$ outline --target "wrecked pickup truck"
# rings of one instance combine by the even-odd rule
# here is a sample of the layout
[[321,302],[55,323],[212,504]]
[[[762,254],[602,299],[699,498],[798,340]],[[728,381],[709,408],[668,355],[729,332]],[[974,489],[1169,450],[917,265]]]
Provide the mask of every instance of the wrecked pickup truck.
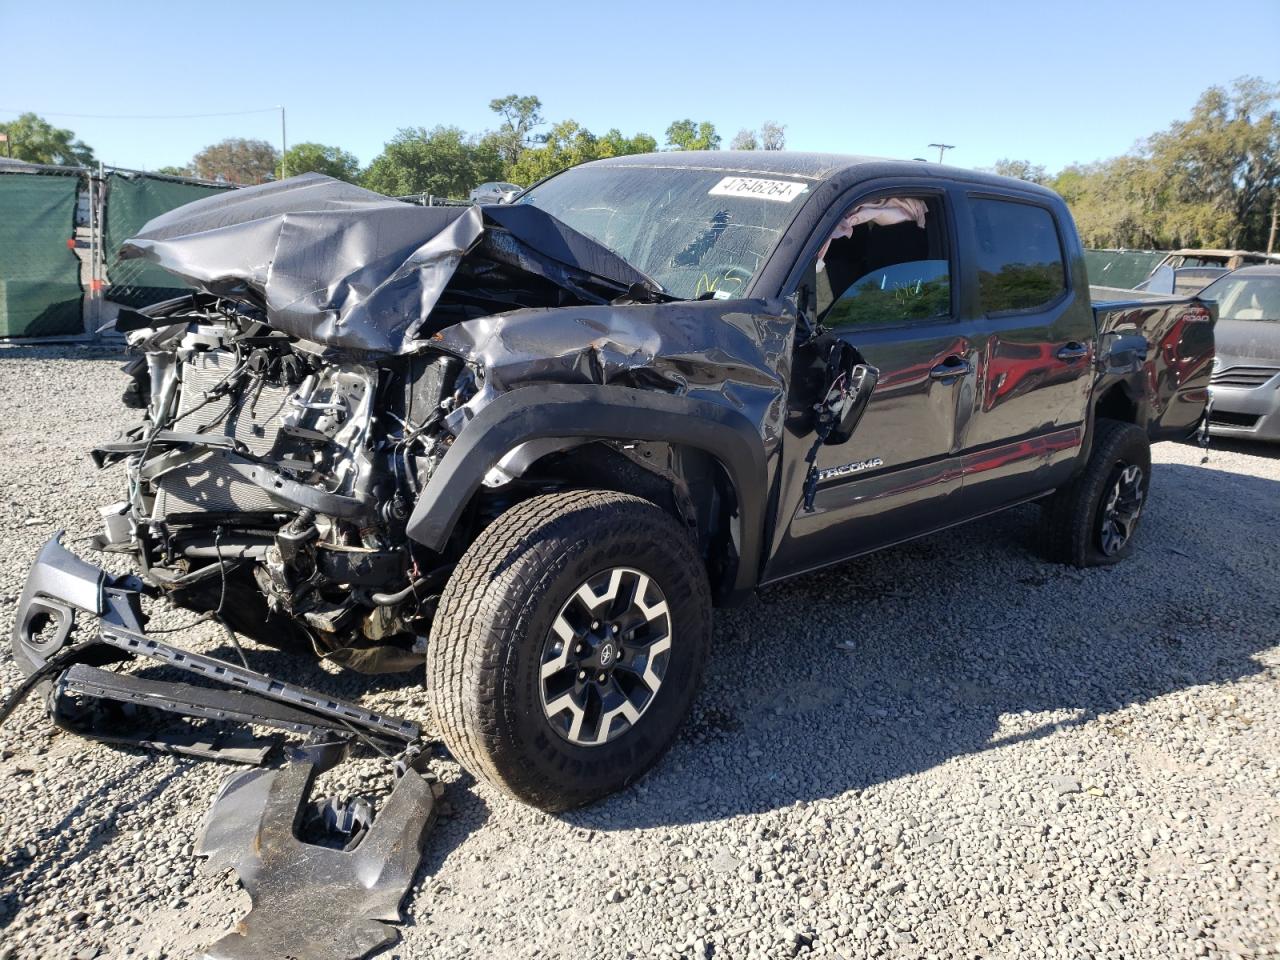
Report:
[[221,660],[199,660],[149,639],[132,594],[142,590],[215,618],[233,633],[371,673],[423,666],[434,723],[459,763],[518,799],[552,811],[585,803],[627,785],[663,753],[689,710],[711,639],[711,611],[771,583],[1033,500],[1043,505],[1043,542],[1050,558],[1081,566],[1116,563],[1131,550],[1150,481],[1150,442],[1188,438],[1202,421],[1213,354],[1213,309],[1197,300],[1119,292],[1091,301],[1079,240],[1062,199],[1033,184],[930,164],[791,153],[694,153],[620,157],[569,169],[500,206],[420,208],[314,174],[207,198],[154,219],[123,249],[188,281],[200,292],[118,320],[138,356],[126,400],[142,410],[141,423],[93,452],[99,465],[124,467],[123,499],[107,508],[99,548],[136,557],[137,577],[111,578],[51,542],[32,571],[13,638],[17,662],[32,672],[66,651],[65,611],[98,614],[112,652],[145,652],[278,701],[274,708],[411,742],[402,725],[347,704],[322,711],[310,696]]

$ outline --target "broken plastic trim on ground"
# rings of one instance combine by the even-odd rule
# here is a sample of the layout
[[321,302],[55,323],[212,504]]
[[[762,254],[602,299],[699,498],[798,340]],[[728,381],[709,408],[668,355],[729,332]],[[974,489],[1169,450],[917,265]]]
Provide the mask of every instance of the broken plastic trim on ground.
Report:
[[[428,758],[417,725],[217,659],[166,644],[142,631],[142,583],[132,576],[113,577],[63,548],[59,535],[44,546],[29,576],[12,636],[15,659],[28,677],[0,711],[0,722],[29,694],[44,687],[55,724],[94,738],[239,763],[262,764],[268,759],[268,749],[149,732],[145,715],[160,711],[208,720],[272,727],[305,736],[305,744],[285,748],[286,763],[274,769],[257,769],[228,776],[206,818],[198,848],[209,872],[233,868],[254,904],[235,929],[207,950],[217,960],[273,960],[286,955],[304,960],[348,960],[397,941],[400,904],[412,883],[428,832],[436,819],[436,785],[421,773]],[[338,763],[360,744],[369,745],[393,762],[397,783],[375,817],[366,801],[310,800],[314,776]],[[100,669],[106,664],[134,658],[148,660],[226,685],[230,690],[154,680]],[[86,710],[125,704],[111,724],[84,722]],[[298,836],[309,814],[327,844]],[[92,639],[70,642],[78,623],[86,629],[97,622]]]

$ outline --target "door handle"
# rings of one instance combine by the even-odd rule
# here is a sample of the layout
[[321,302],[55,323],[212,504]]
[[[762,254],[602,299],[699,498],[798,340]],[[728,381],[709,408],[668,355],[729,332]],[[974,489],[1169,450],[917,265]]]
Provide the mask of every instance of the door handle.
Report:
[[972,370],[972,365],[966,360],[958,355],[951,355],[940,364],[932,368],[929,375],[931,379],[938,380],[955,379],[969,374]]
[[1089,353],[1089,349],[1088,345],[1075,341],[1071,341],[1058,350],[1056,355],[1059,360],[1070,363],[1086,357]]

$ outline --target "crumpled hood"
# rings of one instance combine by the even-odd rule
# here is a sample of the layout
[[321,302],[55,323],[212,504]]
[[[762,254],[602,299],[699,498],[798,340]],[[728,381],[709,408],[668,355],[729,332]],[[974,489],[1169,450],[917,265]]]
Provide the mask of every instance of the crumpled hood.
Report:
[[150,221],[121,247],[121,257],[146,259],[210,294],[250,303],[265,310],[268,324],[295,337],[338,349],[393,354],[410,352],[420,344],[413,342],[464,257],[481,246],[493,258],[581,294],[573,275],[606,278],[622,291],[633,285],[652,289],[652,281],[604,247],[532,205],[423,207],[399,201],[326,176],[314,173],[228,192],[186,204]]

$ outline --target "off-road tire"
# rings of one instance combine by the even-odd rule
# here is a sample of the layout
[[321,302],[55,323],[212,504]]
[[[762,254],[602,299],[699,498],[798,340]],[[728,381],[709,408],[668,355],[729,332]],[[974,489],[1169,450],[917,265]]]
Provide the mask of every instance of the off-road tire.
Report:
[[[464,768],[519,800],[547,811],[563,810],[596,800],[632,783],[665,752],[691,707],[709,646],[711,623],[710,591],[703,563],[689,534],[670,515],[646,500],[615,492],[573,491],[539,496],[516,505],[490,524],[467,550],[443,592],[429,639],[427,683],[429,705],[445,744]],[[554,729],[544,711],[540,671],[547,636],[568,598],[594,574],[621,567],[634,568],[654,579],[669,606],[671,643],[662,683],[637,721],[606,743],[583,746],[570,742]]]
[[1042,551],[1048,559],[1082,568],[1115,564],[1125,558],[1132,550],[1135,538],[1132,534],[1118,551],[1110,555],[1103,551],[1099,532],[1106,498],[1119,470],[1127,466],[1138,466],[1142,472],[1142,494],[1145,502],[1151,471],[1150,445],[1146,433],[1138,426],[1123,421],[1097,419],[1091,453],[1086,466],[1073,481],[1053,494],[1044,504],[1041,537]]

